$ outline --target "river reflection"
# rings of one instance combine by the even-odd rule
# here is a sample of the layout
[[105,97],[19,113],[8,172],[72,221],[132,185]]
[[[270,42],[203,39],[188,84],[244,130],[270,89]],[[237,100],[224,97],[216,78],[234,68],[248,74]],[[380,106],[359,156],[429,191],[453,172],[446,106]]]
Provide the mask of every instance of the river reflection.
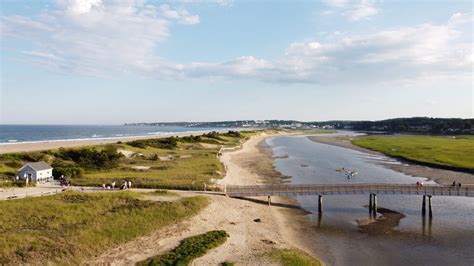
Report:
[[[324,247],[325,252],[319,256],[330,264],[343,265],[369,265],[373,264],[396,265],[408,263],[439,265],[474,265],[474,198],[437,196],[433,197],[433,216],[422,215],[422,195],[377,195],[379,210],[375,215],[368,210],[369,195],[325,195],[324,200],[324,214],[318,214],[318,198],[314,196],[301,196],[295,197],[303,208],[311,212],[309,219],[314,222],[318,237],[314,244]],[[422,178],[411,177],[384,167],[380,163],[399,163],[395,160],[382,156],[378,156],[338,147],[314,142],[303,136],[287,136],[267,139],[267,144],[271,146],[276,157],[275,166],[281,173],[292,177],[289,182],[296,184],[315,183],[352,183],[356,182],[405,183],[415,183],[422,180],[426,183],[431,183]],[[359,174],[350,179],[343,173],[335,170],[343,168],[357,171]]]

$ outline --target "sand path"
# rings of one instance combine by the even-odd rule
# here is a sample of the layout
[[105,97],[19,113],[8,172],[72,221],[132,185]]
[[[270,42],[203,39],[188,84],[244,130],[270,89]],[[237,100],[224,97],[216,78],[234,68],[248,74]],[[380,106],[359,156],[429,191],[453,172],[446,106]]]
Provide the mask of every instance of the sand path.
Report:
[[[142,237],[107,252],[91,261],[92,264],[103,263],[118,265],[129,265],[141,260],[163,253],[177,246],[183,238],[203,233],[212,230],[226,230],[230,236],[226,243],[194,261],[192,265],[217,265],[225,261],[231,261],[239,265],[273,265],[264,255],[273,248],[288,248],[295,247],[305,250],[303,243],[299,242],[298,229],[289,220],[292,210],[282,206],[268,206],[264,199],[255,198],[254,201],[228,198],[222,195],[208,195],[211,201],[210,205],[193,218],[179,223],[165,229],[159,230],[148,236]],[[250,153],[258,152],[257,145],[268,135],[261,135],[251,139],[244,144],[240,150],[224,153],[221,158],[227,167],[227,174],[224,180],[229,184],[256,184],[261,182],[261,177],[240,166],[239,162]],[[276,204],[288,203],[288,199],[276,198],[271,200]],[[258,217],[262,222],[254,222]],[[186,192],[179,192],[183,194],[190,194]]]

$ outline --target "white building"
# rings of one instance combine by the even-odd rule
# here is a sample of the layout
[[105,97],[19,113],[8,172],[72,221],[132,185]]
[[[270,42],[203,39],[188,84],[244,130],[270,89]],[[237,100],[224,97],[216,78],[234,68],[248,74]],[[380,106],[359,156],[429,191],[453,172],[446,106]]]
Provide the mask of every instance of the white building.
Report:
[[45,162],[43,161],[39,161],[41,162],[28,163],[19,169],[17,173],[17,177],[26,181],[27,177],[29,182],[43,182],[52,180],[53,178],[52,172],[53,168]]

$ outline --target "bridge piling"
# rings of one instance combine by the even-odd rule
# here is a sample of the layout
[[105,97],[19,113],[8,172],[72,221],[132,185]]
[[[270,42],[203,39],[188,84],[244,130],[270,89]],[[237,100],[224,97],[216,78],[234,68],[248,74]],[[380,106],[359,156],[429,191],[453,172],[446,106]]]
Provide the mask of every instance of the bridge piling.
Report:
[[323,199],[322,195],[318,195],[318,213],[322,213],[323,211]]
[[371,194],[373,193],[369,194],[369,211],[371,212],[372,211],[372,207],[373,201],[372,200],[373,194]]
[[320,228],[322,224],[322,213],[318,213],[318,220],[317,227]]
[[377,195],[375,194],[373,194],[373,211],[374,213],[377,212]]
[[422,216],[424,217],[426,214],[426,195],[423,195],[422,204]]
[[428,203],[429,213],[429,217],[432,217],[433,216],[432,211],[432,196],[430,195],[428,195]]

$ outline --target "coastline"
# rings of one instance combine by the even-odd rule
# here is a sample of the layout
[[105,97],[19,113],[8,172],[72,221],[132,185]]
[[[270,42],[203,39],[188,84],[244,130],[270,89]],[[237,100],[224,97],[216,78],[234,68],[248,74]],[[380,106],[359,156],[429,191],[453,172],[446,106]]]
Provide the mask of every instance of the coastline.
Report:
[[[121,137],[99,138],[72,139],[56,140],[34,141],[27,142],[9,143],[0,143],[0,154],[12,153],[21,152],[27,152],[40,151],[61,148],[61,147],[65,148],[80,147],[115,143],[119,141],[131,141],[145,139],[154,139],[172,137],[180,137],[194,135],[201,135],[207,132],[199,131],[192,132],[188,131],[189,132],[175,133],[167,133],[152,135],[142,135]],[[214,131],[224,131],[220,129]],[[235,129],[227,129],[230,130],[237,130]]]
[[[474,184],[474,174],[463,172],[444,169],[437,168],[405,161],[398,158],[394,158],[402,164],[383,164],[385,167],[395,171],[403,173],[410,176],[427,178],[428,180],[432,180],[439,184],[449,185],[454,181],[464,184]],[[324,144],[331,145],[354,150],[365,153],[393,158],[390,156],[385,154],[370,150],[352,144],[350,137],[339,135],[333,136],[311,136],[307,137],[312,141]]]

